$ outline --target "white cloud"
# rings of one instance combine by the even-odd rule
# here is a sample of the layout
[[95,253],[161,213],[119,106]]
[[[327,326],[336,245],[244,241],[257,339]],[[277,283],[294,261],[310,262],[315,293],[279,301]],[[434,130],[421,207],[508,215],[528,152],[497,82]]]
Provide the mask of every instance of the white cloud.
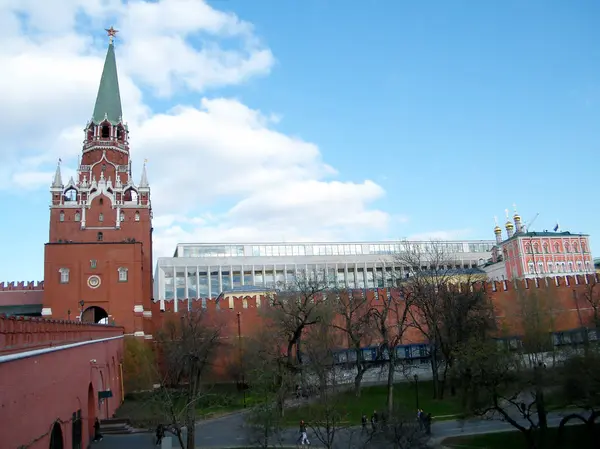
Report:
[[[203,92],[212,87],[239,84],[252,77],[268,74],[275,61],[271,53],[254,33],[253,26],[230,13],[215,10],[200,0],[123,1],[119,0],[66,0],[40,3],[33,0],[17,0],[0,2],[0,22],[5,33],[0,39],[0,62],[5,69],[0,76],[0,95],[4,100],[0,116],[0,130],[6,138],[0,152],[0,177],[28,190],[38,189],[40,195],[46,195],[59,156],[66,162],[62,180],[67,181],[80,153],[84,126],[92,112],[107,42],[81,33],[77,23],[86,22],[101,30],[113,23],[121,32],[116,47],[124,114],[130,126],[135,175],[139,180],[141,161],[147,157],[154,212],[156,255],[172,255],[176,242],[198,241],[335,240],[366,237],[372,232],[384,232],[390,223],[402,223],[403,217],[391,217],[369,205],[386,194],[380,186],[369,180],[354,182],[341,180],[336,170],[324,161],[317,145],[277,131],[281,111],[261,111],[232,98],[203,98],[199,103],[179,104],[172,101],[190,91]],[[154,96],[171,107],[167,111],[152,110]]]

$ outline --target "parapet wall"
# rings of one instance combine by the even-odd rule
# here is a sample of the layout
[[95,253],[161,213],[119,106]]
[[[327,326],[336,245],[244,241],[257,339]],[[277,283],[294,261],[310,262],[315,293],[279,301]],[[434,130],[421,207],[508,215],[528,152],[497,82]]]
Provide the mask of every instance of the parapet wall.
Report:
[[[581,275],[551,277],[513,281],[478,282],[471,284],[458,284],[453,287],[459,290],[476,289],[484,289],[494,304],[496,316],[505,323],[515,321],[515,316],[520,314],[517,306],[519,296],[537,293],[543,296],[552,298],[552,312],[556,331],[570,330],[590,323],[591,309],[588,297],[593,294],[600,305],[600,287],[593,288],[600,280],[596,273],[585,276]],[[263,294],[231,295],[219,300],[194,298],[164,301],[164,311],[159,301],[152,303],[153,326],[155,331],[162,327],[165,319],[175,317],[189,310],[205,310],[211,318],[225,324],[226,332],[231,335],[237,335],[238,312],[242,336],[258,330],[262,324],[262,317],[259,311],[261,307],[269,307],[268,298]],[[378,289],[353,289],[353,294],[366,295],[371,307],[375,307],[391,295],[399,295],[399,290],[380,288]],[[406,337],[411,341],[421,338],[410,331]]]
[[38,318],[8,317],[0,314],[0,355],[28,350],[38,349],[70,343],[114,337],[125,334],[122,327],[97,324],[83,323],[71,321],[50,320]]
[[40,290],[44,290],[44,281],[31,281],[27,282],[21,281],[19,282],[0,282],[0,291],[23,291]]

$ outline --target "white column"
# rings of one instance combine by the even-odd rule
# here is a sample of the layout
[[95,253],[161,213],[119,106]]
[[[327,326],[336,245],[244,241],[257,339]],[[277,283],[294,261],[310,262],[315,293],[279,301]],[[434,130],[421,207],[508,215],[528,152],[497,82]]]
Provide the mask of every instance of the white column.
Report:
[[218,280],[219,290],[219,294],[223,292],[222,275],[222,269],[221,265],[219,265],[218,274]]
[[[82,204],[81,213],[81,229],[84,229],[86,225],[86,208],[85,204]],[[87,203],[87,200],[86,201]]]
[[116,211],[116,228],[120,229],[121,223],[120,210],[120,206],[117,206]]
[[244,286],[245,286],[245,278],[244,274],[245,272],[243,263],[240,268],[241,281],[241,285]]
[[344,280],[345,288],[349,288],[348,281],[348,264],[346,263],[344,263]]
[[208,266],[207,269],[207,273],[208,291],[208,297],[211,298],[212,298],[212,294],[211,279],[211,266]]
[[200,290],[199,271],[199,267],[197,264],[196,269],[196,298],[200,298]]
[[177,286],[176,268],[174,265],[173,270],[173,286],[174,294],[173,298],[174,304],[174,311],[178,313],[178,305]]
[[189,299],[188,280],[188,269],[186,265],[184,268],[184,276],[185,280],[184,289],[185,294],[183,299],[188,298],[188,312],[189,310]]

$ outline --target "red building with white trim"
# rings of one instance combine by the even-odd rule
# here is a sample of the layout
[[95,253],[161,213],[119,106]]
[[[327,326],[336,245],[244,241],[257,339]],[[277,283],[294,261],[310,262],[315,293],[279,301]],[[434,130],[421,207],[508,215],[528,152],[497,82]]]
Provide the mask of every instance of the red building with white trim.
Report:
[[507,280],[548,277],[553,277],[559,275],[582,275],[595,273],[595,269],[589,243],[589,236],[585,234],[574,234],[569,232],[551,231],[529,231],[521,221],[520,215],[515,211],[512,223],[508,217],[505,224],[506,238],[502,238],[502,230],[498,224],[494,229],[496,244],[492,250],[492,259],[484,268],[490,280]]

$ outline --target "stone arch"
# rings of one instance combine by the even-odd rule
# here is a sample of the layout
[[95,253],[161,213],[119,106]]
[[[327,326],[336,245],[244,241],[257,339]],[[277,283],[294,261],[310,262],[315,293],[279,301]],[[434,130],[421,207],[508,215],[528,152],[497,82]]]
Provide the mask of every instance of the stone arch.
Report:
[[50,436],[50,440],[49,449],[64,449],[64,442],[62,430],[60,423],[57,421],[55,421],[52,427]]
[[88,388],[88,400],[87,415],[88,429],[89,441],[92,441],[94,437],[94,423],[96,418],[95,395],[94,389],[91,381]]
[[89,323],[108,324],[108,314],[102,307],[96,306],[90,306],[83,312],[82,317],[82,322]]
[[137,189],[132,186],[129,186],[124,192],[123,197],[124,201],[131,202],[138,202],[138,198],[139,196],[137,190]]

